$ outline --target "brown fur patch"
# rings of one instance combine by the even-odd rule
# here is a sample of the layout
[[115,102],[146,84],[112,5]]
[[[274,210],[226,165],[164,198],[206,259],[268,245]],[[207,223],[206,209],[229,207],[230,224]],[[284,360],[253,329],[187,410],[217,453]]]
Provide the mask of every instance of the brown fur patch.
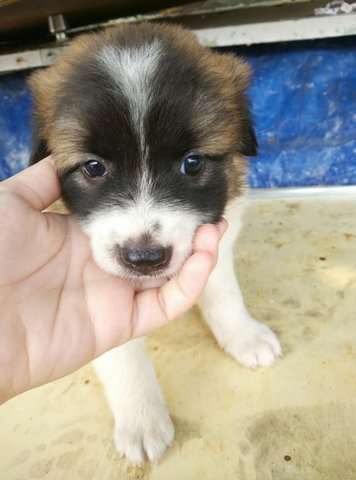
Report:
[[246,177],[248,165],[246,159],[243,157],[238,155],[234,155],[230,161],[229,167],[228,178],[228,202],[235,198],[242,195],[246,192],[247,186],[247,182]]
[[238,152],[243,152],[248,142],[246,130],[246,102],[244,94],[250,80],[250,70],[247,64],[231,54],[218,54],[200,45],[194,35],[178,26],[150,24],[142,24],[138,26],[123,25],[93,34],[86,34],[75,39],[58,63],[33,75],[29,81],[35,100],[36,119],[38,124],[38,129],[56,159],[60,173],[69,167],[81,161],[84,153],[82,143],[83,133],[82,128],[75,120],[68,118],[56,118],[57,107],[61,99],[61,93],[64,84],[76,67],[84,62],[87,56],[99,51],[106,44],[118,39],[125,49],[126,38],[130,37],[130,45],[135,44],[140,45],[142,35],[153,40],[157,36],[165,46],[171,46],[182,51],[193,60],[216,92],[217,101],[227,114],[225,118],[216,119],[214,108],[204,110],[204,114],[195,116],[193,127],[201,140],[201,150],[208,155],[235,152],[231,157],[230,165],[228,194],[230,198],[241,193],[241,189],[245,184],[244,177],[246,170],[246,163]]

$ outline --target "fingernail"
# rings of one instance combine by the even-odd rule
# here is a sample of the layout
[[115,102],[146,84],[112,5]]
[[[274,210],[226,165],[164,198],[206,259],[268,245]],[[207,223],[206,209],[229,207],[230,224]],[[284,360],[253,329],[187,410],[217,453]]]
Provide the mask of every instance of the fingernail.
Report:
[[224,234],[228,227],[228,223],[226,219],[222,217],[216,225],[218,229],[221,236]]

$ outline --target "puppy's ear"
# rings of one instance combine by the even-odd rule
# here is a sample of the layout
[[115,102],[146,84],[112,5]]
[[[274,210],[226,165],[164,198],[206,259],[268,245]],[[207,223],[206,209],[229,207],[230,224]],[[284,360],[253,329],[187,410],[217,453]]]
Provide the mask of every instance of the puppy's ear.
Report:
[[34,133],[32,143],[33,141],[31,152],[29,163],[31,165],[32,165],[43,159],[48,156],[51,152],[48,148],[46,140],[45,140],[35,134]]
[[253,124],[249,99],[248,101],[247,92],[250,84],[251,74],[251,69],[247,63],[233,54],[224,54],[223,56],[226,63],[225,66],[228,70],[233,79],[234,99],[236,106],[236,111],[239,118],[240,128],[239,137],[239,153],[245,156],[256,156],[258,146]]
[[258,145],[251,117],[248,106],[246,108],[245,115],[242,121],[241,128],[242,137],[241,142],[240,153],[246,156],[256,156],[258,152],[257,149]]
[[53,121],[53,105],[56,92],[56,79],[55,70],[52,66],[48,68],[36,71],[29,79],[29,84],[33,99],[33,117],[32,121],[33,125],[33,130],[32,149],[30,159],[30,164],[33,164],[46,157],[51,153],[48,143],[48,134],[50,126]]

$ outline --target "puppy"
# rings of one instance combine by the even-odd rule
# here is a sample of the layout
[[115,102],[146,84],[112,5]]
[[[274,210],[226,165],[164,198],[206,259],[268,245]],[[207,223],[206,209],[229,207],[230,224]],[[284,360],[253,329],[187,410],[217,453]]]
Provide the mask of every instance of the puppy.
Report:
[[[248,66],[234,55],[216,53],[199,45],[193,34],[180,27],[154,24],[121,25],[95,34],[84,35],[74,40],[57,64],[34,74],[30,81],[35,107],[35,138],[32,164],[52,152],[57,162],[66,209],[75,214],[90,239],[94,259],[102,269],[135,283],[138,289],[157,286],[178,272],[191,250],[194,233],[200,224],[217,222],[223,214],[228,219],[229,228],[222,241],[218,263],[199,302],[199,306],[219,345],[245,367],[271,366],[281,353],[279,342],[271,330],[252,318],[246,309],[234,272],[232,248],[240,228],[246,188],[246,156],[256,155],[256,143],[246,95],[250,74]],[[143,340],[134,340],[102,356],[93,363],[104,386],[115,420],[115,441],[118,452],[137,465],[146,458],[155,462],[173,441],[174,428],[152,366],[146,354]]]

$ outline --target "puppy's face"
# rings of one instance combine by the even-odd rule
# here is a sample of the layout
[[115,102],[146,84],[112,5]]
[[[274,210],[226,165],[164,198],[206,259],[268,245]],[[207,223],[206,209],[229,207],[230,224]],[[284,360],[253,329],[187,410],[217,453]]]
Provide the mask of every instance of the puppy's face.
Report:
[[249,70],[243,62],[229,55],[219,55],[198,45],[193,35],[180,28],[145,24],[140,26],[124,26],[93,35],[83,36],[75,41],[57,65],[34,75],[30,80],[35,100],[38,144],[57,159],[62,185],[63,197],[68,207],[79,219],[90,237],[95,260],[106,271],[139,282],[154,278],[162,279],[174,275],[190,253],[194,234],[199,225],[218,221],[229,199],[243,192],[246,166],[242,156],[255,154],[256,145],[244,92],[248,84]]

